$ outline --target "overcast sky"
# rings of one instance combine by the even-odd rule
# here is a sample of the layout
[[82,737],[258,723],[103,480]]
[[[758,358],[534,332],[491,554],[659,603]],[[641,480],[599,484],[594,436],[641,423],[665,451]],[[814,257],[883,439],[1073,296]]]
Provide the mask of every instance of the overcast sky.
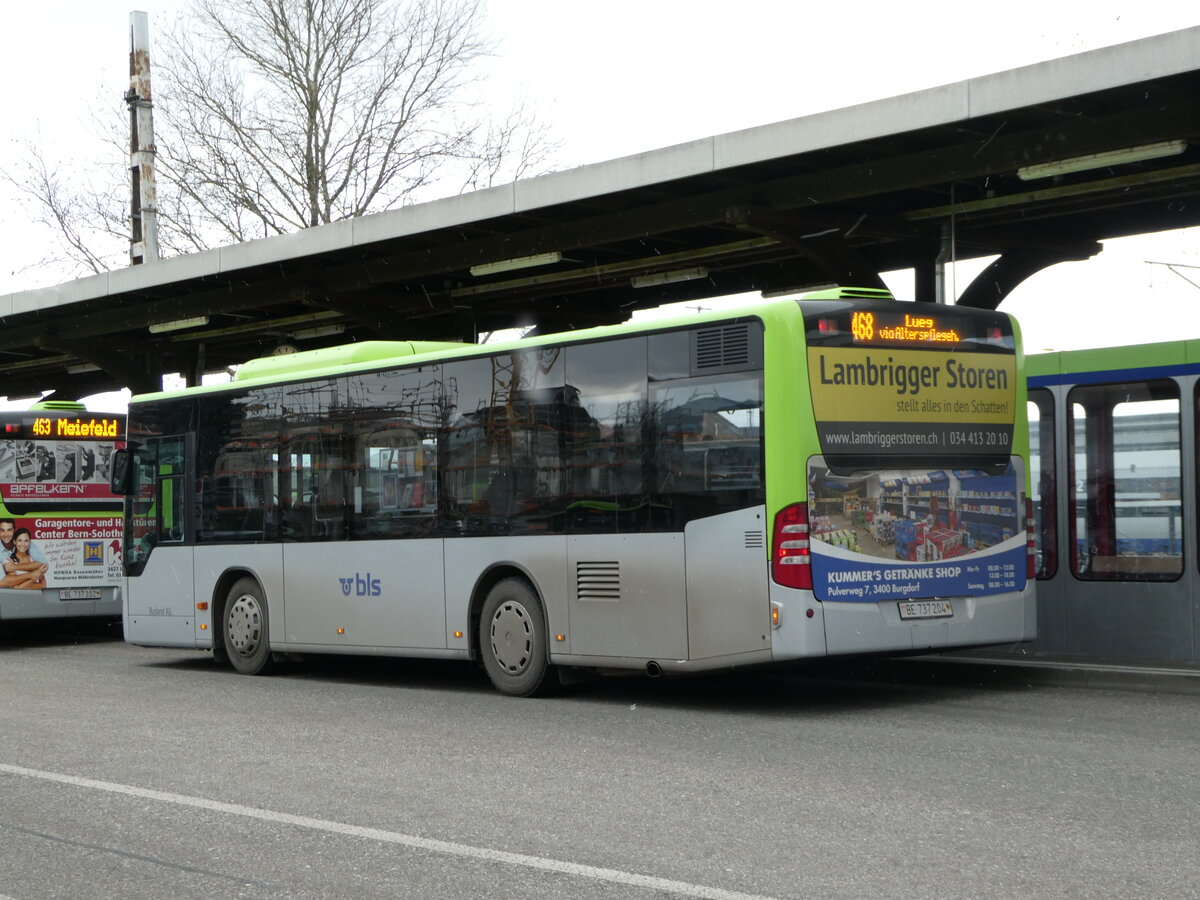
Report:
[[[787,0],[487,0],[490,30],[501,44],[479,98],[505,104],[518,95],[533,105],[561,142],[560,167],[591,163],[712,135],[891,96],[1200,24],[1196,8],[1170,0],[1073,3],[1019,0],[998,4],[952,2],[816,3]],[[118,98],[128,87],[128,24],[130,11],[141,8],[150,14],[152,65],[156,24],[180,5],[179,0],[51,0],[38,4],[9,4],[3,15],[8,39],[0,64],[8,89],[0,93],[0,115],[6,124],[0,166],[11,167],[21,139],[39,135],[64,156],[83,144],[80,136],[101,92]],[[1191,323],[1190,335],[1200,336],[1200,269],[1170,268],[1152,262],[1200,266],[1200,234],[1193,231],[1111,242],[1093,262],[1059,265],[1028,280],[1003,305],[1022,320],[1029,350],[1161,339],[1163,321]],[[63,281],[54,272],[25,270],[28,261],[43,255],[46,238],[30,228],[4,188],[0,190],[0,294]],[[1133,299],[1148,329],[1142,334],[1120,312]],[[911,293],[906,277],[894,277],[893,290]]]

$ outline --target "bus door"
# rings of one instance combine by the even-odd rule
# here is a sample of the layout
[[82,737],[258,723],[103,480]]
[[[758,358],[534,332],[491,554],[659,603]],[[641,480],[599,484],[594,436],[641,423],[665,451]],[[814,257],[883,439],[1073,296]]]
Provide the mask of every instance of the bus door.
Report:
[[134,621],[140,637],[170,640],[172,645],[189,646],[195,644],[195,612],[190,601],[193,591],[194,500],[189,489],[188,458],[194,439],[190,434],[146,438],[132,448],[134,466],[126,545],[126,566],[128,574],[140,576],[130,580],[125,614]]

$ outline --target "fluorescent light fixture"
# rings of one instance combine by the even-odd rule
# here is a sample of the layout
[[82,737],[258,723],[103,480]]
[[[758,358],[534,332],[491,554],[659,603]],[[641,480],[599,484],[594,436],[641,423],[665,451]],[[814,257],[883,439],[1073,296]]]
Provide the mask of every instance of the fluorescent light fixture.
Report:
[[558,250],[544,253],[471,266],[469,270],[472,276],[481,276],[557,263],[562,260],[562,254]]
[[98,365],[87,363],[82,364],[70,365],[66,367],[66,372],[70,374],[79,374],[91,372],[100,371],[100,367]]
[[208,316],[201,316],[193,317],[152,324],[148,326],[151,333],[162,333],[202,326],[207,325],[210,321]]
[[1179,155],[1185,151],[1188,145],[1187,140],[1171,140],[1128,148],[1091,154],[1072,158],[1020,167],[1017,171],[1018,178],[1025,181],[1124,164]]
[[297,330],[290,333],[292,338],[299,340],[342,334],[345,330],[345,324],[335,323],[310,328]]
[[708,268],[704,266],[695,267],[639,276],[631,277],[631,287],[638,288],[663,285],[701,279],[708,277]]

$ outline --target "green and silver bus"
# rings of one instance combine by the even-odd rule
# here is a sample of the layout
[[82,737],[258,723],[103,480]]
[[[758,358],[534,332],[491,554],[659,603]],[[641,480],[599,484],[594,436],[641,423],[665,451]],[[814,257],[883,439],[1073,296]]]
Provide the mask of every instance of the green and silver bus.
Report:
[[421,342],[368,342],[250,361],[229,384],[137,396],[129,404],[129,448],[115,486],[126,493],[126,639],[136,645],[207,649],[249,675],[264,671],[277,653],[377,654],[479,660],[497,689],[524,696],[546,687],[554,667],[692,672],[858,653],[905,653],[1031,640],[1035,626],[1028,519],[1026,397],[1017,326],[1005,313],[895,302],[884,291],[845,290],[651,323],[630,323],[488,346]]
[[99,618],[115,619],[121,615],[122,553],[122,498],[110,490],[110,469],[114,452],[124,445],[125,415],[108,413],[90,413],[82,403],[71,401],[40,401],[24,411],[0,412],[0,578],[0,621]]

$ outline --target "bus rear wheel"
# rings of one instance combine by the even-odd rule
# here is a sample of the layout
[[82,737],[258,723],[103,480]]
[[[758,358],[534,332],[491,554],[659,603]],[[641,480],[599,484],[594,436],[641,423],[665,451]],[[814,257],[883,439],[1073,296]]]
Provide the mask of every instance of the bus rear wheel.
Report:
[[234,584],[228,595],[224,610],[223,623],[224,649],[233,667],[242,674],[251,675],[263,674],[270,669],[272,659],[269,640],[267,604],[261,586],[253,578],[242,578]]
[[493,685],[505,695],[525,697],[544,691],[549,685],[548,643],[543,608],[536,594],[527,582],[519,578],[507,578],[493,586],[485,599],[480,616],[480,649],[484,667]]

